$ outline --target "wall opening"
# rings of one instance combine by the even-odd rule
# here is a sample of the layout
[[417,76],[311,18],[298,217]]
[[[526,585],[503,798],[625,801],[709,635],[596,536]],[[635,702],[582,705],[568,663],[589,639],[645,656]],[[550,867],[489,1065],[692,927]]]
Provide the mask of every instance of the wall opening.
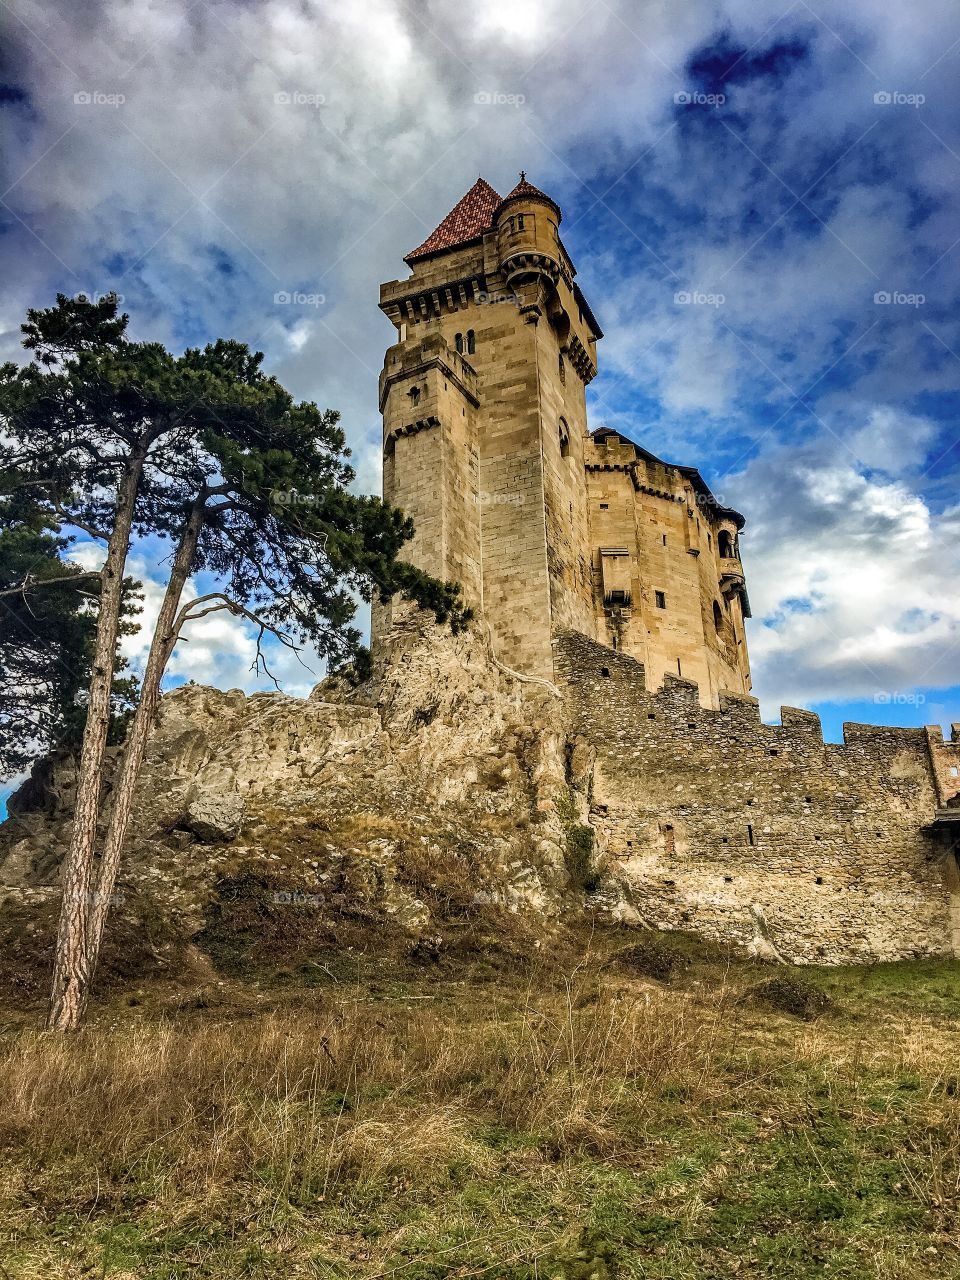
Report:
[[747,824],[747,832],[748,844],[752,846],[755,844],[754,833],[754,829],[752,824]]
[[718,535],[718,547],[720,558],[733,558],[734,554],[732,537],[729,532],[725,530],[721,530]]
[[721,633],[723,622],[723,615],[722,610],[716,599],[713,603],[713,616],[715,628],[718,633]]
[[565,458],[569,457],[570,447],[569,428],[564,418],[560,418],[558,428],[561,458]]
[[475,354],[475,333],[472,329],[467,331],[466,338],[466,346],[467,354]]
[[664,591],[655,591],[655,606],[659,609],[666,609],[666,596]]
[[455,346],[456,350],[459,354],[463,354],[464,348],[464,341],[463,334],[459,332],[455,335]]

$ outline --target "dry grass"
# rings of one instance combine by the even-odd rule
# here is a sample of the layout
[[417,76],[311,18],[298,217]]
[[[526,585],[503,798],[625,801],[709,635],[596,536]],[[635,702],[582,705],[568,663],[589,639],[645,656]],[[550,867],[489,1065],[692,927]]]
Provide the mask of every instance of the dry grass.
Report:
[[944,1046],[958,1047],[957,1023],[899,1016],[810,1024],[758,1013],[739,999],[750,978],[715,976],[677,991],[585,965],[568,974],[497,987],[460,982],[407,987],[395,998],[361,984],[284,993],[271,1007],[241,1018],[233,1008],[174,1016],[130,1010],[68,1039],[24,1031],[0,1041],[1,1201],[8,1244],[0,1275],[27,1280],[133,1276],[168,1280],[186,1275],[292,1277],[401,1275],[407,1280],[449,1276],[843,1276],[895,1280],[951,1273],[960,1189],[960,1109]]

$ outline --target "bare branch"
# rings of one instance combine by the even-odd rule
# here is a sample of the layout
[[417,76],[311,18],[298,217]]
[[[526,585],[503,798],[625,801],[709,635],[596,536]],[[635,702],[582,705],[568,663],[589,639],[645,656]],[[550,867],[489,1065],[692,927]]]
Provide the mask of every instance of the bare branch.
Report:
[[0,590],[0,598],[8,597],[21,594],[25,595],[28,589],[58,584],[75,582],[81,579],[101,576],[101,570],[89,570],[66,575],[48,578],[37,578],[28,573],[17,587]]

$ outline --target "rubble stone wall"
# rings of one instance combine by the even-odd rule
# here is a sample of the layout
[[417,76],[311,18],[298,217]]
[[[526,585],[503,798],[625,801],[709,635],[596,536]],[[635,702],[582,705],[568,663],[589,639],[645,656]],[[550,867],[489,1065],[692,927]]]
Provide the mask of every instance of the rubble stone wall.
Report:
[[722,694],[720,711],[702,708],[696,684],[670,677],[656,693],[648,692],[643,664],[569,631],[556,640],[557,669],[565,679],[573,739],[569,776],[582,808],[596,832],[598,846],[638,916],[657,928],[690,930],[715,939],[775,950],[785,959],[809,963],[859,962],[958,952],[960,917],[955,855],[924,829],[932,822],[960,758],[960,734],[945,744],[941,730],[846,725],[844,744],[824,743],[818,716],[799,709],[783,708],[781,725],[762,725],[756,699]]

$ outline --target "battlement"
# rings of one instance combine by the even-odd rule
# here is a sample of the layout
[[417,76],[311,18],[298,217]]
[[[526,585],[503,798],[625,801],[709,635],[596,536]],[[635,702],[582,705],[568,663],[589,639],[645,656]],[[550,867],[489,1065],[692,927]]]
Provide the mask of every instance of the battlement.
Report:
[[[825,744],[820,717],[813,711],[782,705],[779,724],[763,723],[757,698],[721,691],[719,711],[702,705],[699,683],[666,673],[659,688],[649,686],[643,663],[575,632],[561,632],[554,639],[557,669],[578,701],[606,709],[616,708],[626,728],[635,719],[657,715],[664,722],[684,720],[687,729],[741,738],[744,733],[761,746],[789,748],[793,745],[808,747],[811,742],[840,749],[840,744]],[[952,742],[945,744],[941,727],[914,728],[846,722],[843,727],[844,747],[923,746],[929,741],[949,747],[960,743],[959,726],[952,726]]]
[[938,727],[919,729],[847,724],[842,744],[825,742],[819,717],[804,709],[782,706],[779,724],[764,724],[755,698],[722,692],[719,708],[703,707],[697,682],[666,674],[659,687],[649,687],[643,663],[570,631],[555,635],[555,667],[564,688],[579,769],[569,777],[596,831],[598,849],[622,872],[643,917],[663,928],[684,928],[750,946],[756,935],[755,907],[761,910],[776,948],[793,959],[826,963],[952,951],[958,906],[956,860],[944,841],[953,827],[941,819],[946,805],[960,790],[960,744],[955,733],[948,744]]

